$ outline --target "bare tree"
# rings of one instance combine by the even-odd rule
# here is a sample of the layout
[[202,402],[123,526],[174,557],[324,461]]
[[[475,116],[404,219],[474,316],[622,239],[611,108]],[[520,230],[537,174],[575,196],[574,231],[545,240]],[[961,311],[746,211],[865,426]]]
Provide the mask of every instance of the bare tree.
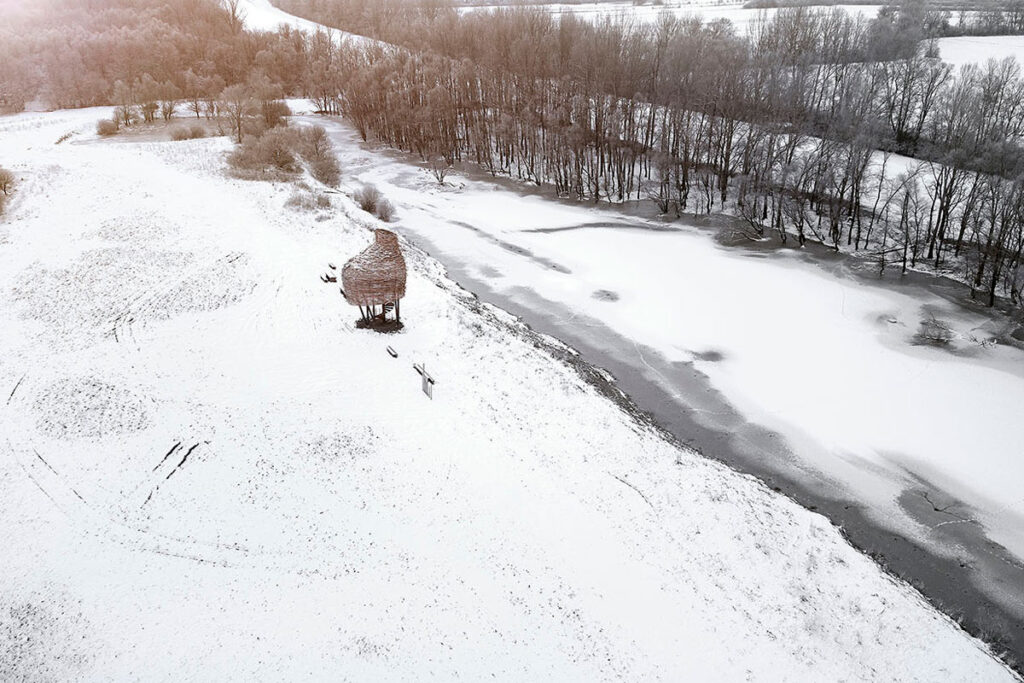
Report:
[[241,84],[237,84],[224,89],[219,98],[221,105],[221,109],[229,120],[230,128],[236,143],[241,144],[245,133],[245,122],[256,111],[256,104],[248,87]]
[[369,213],[376,213],[378,205],[382,198],[379,190],[373,184],[368,184],[359,189],[354,195],[354,199],[361,209]]
[[240,6],[241,0],[223,0],[224,7],[227,11],[228,15],[227,19],[232,33],[240,33],[244,22],[245,14]]
[[4,168],[0,168],[0,191],[5,196],[9,196],[15,183],[15,177],[12,172]]
[[452,164],[442,155],[431,156],[428,162],[428,166],[432,175],[436,179],[439,184],[443,185],[447,176],[452,169]]
[[171,81],[166,81],[159,87],[159,112],[164,121],[167,122],[174,116],[181,98],[181,91],[176,84]]

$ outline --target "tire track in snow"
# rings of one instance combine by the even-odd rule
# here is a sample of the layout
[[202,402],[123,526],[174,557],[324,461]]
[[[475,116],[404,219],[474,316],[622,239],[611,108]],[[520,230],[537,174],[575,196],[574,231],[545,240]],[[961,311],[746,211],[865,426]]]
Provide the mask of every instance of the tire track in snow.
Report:
[[12,401],[15,394],[27,375],[23,375],[18,381],[10,393],[7,401],[7,405],[10,405],[11,401]]
[[[9,450],[30,481],[47,497],[62,514],[75,521],[75,526],[85,534],[101,541],[115,543],[133,551],[143,551],[225,567],[280,568],[277,562],[259,561],[277,559],[272,553],[255,553],[239,545],[210,544],[199,541],[179,538],[140,528],[113,518],[93,505],[72,486],[65,477],[34,449],[30,458],[25,449],[17,447],[8,439]],[[293,571],[301,568],[302,562],[292,567],[283,569]],[[281,562],[287,559],[287,554],[280,553]]]

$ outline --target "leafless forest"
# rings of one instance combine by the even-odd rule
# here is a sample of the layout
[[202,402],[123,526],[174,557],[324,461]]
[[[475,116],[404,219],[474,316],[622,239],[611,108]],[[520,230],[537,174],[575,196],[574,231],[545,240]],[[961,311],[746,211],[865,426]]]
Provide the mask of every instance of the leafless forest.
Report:
[[280,122],[280,97],[309,97],[323,112],[347,116],[364,136],[418,154],[442,176],[451,165],[468,162],[585,201],[651,201],[666,215],[734,212],[743,218],[752,239],[811,240],[870,257],[879,269],[931,269],[958,278],[990,306],[1003,299],[1020,306],[1024,292],[1024,167],[1020,139],[1024,123],[1024,85],[1018,63],[1010,60],[956,70],[936,58],[930,38],[976,31],[1013,32],[1022,23],[1020,3],[977,14],[972,21],[913,2],[885,7],[874,20],[856,19],[838,9],[789,8],[759,20],[747,36],[725,23],[666,17],[653,25],[615,20],[594,23],[523,9],[458,14],[451,7],[333,0],[276,0],[287,11],[379,41],[336,40],[326,33],[307,35],[284,28],[271,34],[246,31],[233,2],[219,5],[211,0],[53,0],[13,19],[0,34],[0,96],[6,109],[17,110],[35,99],[56,107],[118,106],[117,127],[183,113],[224,123],[240,141]]

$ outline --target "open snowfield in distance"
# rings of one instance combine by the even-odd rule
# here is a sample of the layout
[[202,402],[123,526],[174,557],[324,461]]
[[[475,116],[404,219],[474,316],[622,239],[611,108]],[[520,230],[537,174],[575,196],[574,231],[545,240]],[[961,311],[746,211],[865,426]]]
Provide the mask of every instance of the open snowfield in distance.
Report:
[[[0,227],[0,429],[0,528],[6,548],[0,568],[0,679],[82,680],[482,679],[515,680],[1016,680],[983,646],[847,544],[827,521],[732,470],[678,448],[627,414],[563,361],[566,351],[455,287],[435,261],[408,247],[410,277],[402,333],[388,338],[353,328],[356,314],[318,274],[365,247],[375,225],[343,195],[328,193],[334,208],[307,212],[287,208],[296,186],[233,180],[224,175],[225,138],[180,142],[103,142],[91,132],[109,109],[0,117],[0,157],[19,177],[18,191]],[[421,394],[412,362],[425,362],[439,381],[432,403]]]
[[[325,29],[320,24],[286,13],[274,6],[270,0],[239,0],[238,7],[247,29],[258,31],[273,31],[284,25],[296,30],[311,33]],[[330,32],[336,41],[347,40],[352,40],[364,43],[378,43],[375,40],[332,28]]]
[[[630,2],[612,2],[604,3],[526,5],[545,10],[558,15],[570,14],[593,21],[599,21],[605,18],[625,17],[642,22],[654,22],[665,13],[671,13],[681,17],[688,16],[701,16],[707,22],[719,19],[727,19],[734,24],[738,32],[743,33],[761,13],[770,16],[779,10],[746,8],[739,4],[731,5],[720,5],[708,3],[673,3],[667,2],[663,5],[635,5]],[[874,17],[882,5],[835,5],[820,7],[825,10],[836,6],[854,15]],[[501,4],[460,8],[460,12],[468,12],[492,9],[503,6]]]
[[982,64],[990,59],[1002,60],[1008,57],[1014,57],[1020,63],[1024,64],[1024,36],[1009,36],[976,36],[941,38],[936,41],[938,46],[941,59],[958,67],[967,64]]

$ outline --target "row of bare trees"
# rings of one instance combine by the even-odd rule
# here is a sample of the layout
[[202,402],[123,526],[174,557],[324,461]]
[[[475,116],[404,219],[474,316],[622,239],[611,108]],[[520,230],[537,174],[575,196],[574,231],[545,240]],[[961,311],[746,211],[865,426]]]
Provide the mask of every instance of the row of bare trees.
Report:
[[307,41],[305,35],[283,28],[276,32],[244,31],[239,3],[210,0],[52,0],[21,4],[0,25],[0,102],[6,110],[18,111],[33,100],[49,107],[66,108],[112,104],[130,107],[147,120],[166,115],[171,102],[199,115],[227,86],[249,82],[256,71],[286,94],[303,92]]
[[284,27],[274,32],[255,32],[244,30],[244,9],[237,0],[50,0],[19,5],[0,27],[0,111],[18,111],[28,103],[57,108],[114,105],[114,116],[97,124],[102,135],[114,135],[126,127],[184,116],[207,121],[206,126],[194,126],[200,135],[206,128],[233,136],[238,143],[247,134],[256,135],[279,124],[288,110],[279,99],[336,87],[336,73],[316,61],[317,40]]
[[889,8],[874,20],[857,19],[839,10],[790,9],[759,18],[747,36],[738,36],[728,23],[666,17],[652,26],[611,21],[592,24],[525,10],[474,13],[463,17],[443,10],[386,14],[387,4],[346,19],[350,0],[278,0],[290,10],[349,30],[358,29],[402,47],[324,45],[339,70],[338,81],[317,96],[322,110],[341,110],[363,134],[417,154],[439,167],[470,160],[491,172],[551,186],[560,194],[581,199],[621,201],[651,198],[664,213],[736,211],[756,238],[772,233],[780,239],[817,240],[838,249],[870,254],[883,268],[932,268],[964,279],[992,304],[1000,294],[1021,303],[1022,181],[1024,158],[1020,144],[1024,115],[1024,82],[1015,61],[995,62],[958,71],[927,54],[922,31],[908,36],[904,24],[922,21],[918,4]]
[[985,4],[981,8],[973,10],[966,8],[941,13],[944,20],[940,28],[941,35],[946,36],[979,35],[1017,35],[1024,34],[1024,0],[1003,0],[994,4]]
[[366,33],[391,44],[341,43],[325,32],[307,35],[285,29],[260,34],[243,30],[237,5],[209,0],[89,0],[52,0],[47,14],[23,18],[15,40],[0,42],[6,66],[0,73],[0,89],[8,101],[43,96],[59,107],[114,103],[126,123],[171,115],[177,110],[226,122],[238,141],[247,127],[271,128],[282,94],[305,94],[325,113],[347,115],[362,133],[423,156],[440,177],[462,160],[582,199],[622,201],[650,198],[666,213],[733,211],[744,219],[752,235],[815,241],[877,257],[879,267],[932,268],[956,274],[994,302],[997,294],[1021,300],[1021,135],[1024,89],[1018,65],[1006,61],[954,72],[923,48],[934,17],[914,3],[887,8],[871,21],[841,12],[796,8],[760,17],[743,37],[727,22],[667,17],[652,25],[610,20],[593,24],[525,9],[460,15],[449,9],[352,0],[276,0],[289,10],[341,28]]

